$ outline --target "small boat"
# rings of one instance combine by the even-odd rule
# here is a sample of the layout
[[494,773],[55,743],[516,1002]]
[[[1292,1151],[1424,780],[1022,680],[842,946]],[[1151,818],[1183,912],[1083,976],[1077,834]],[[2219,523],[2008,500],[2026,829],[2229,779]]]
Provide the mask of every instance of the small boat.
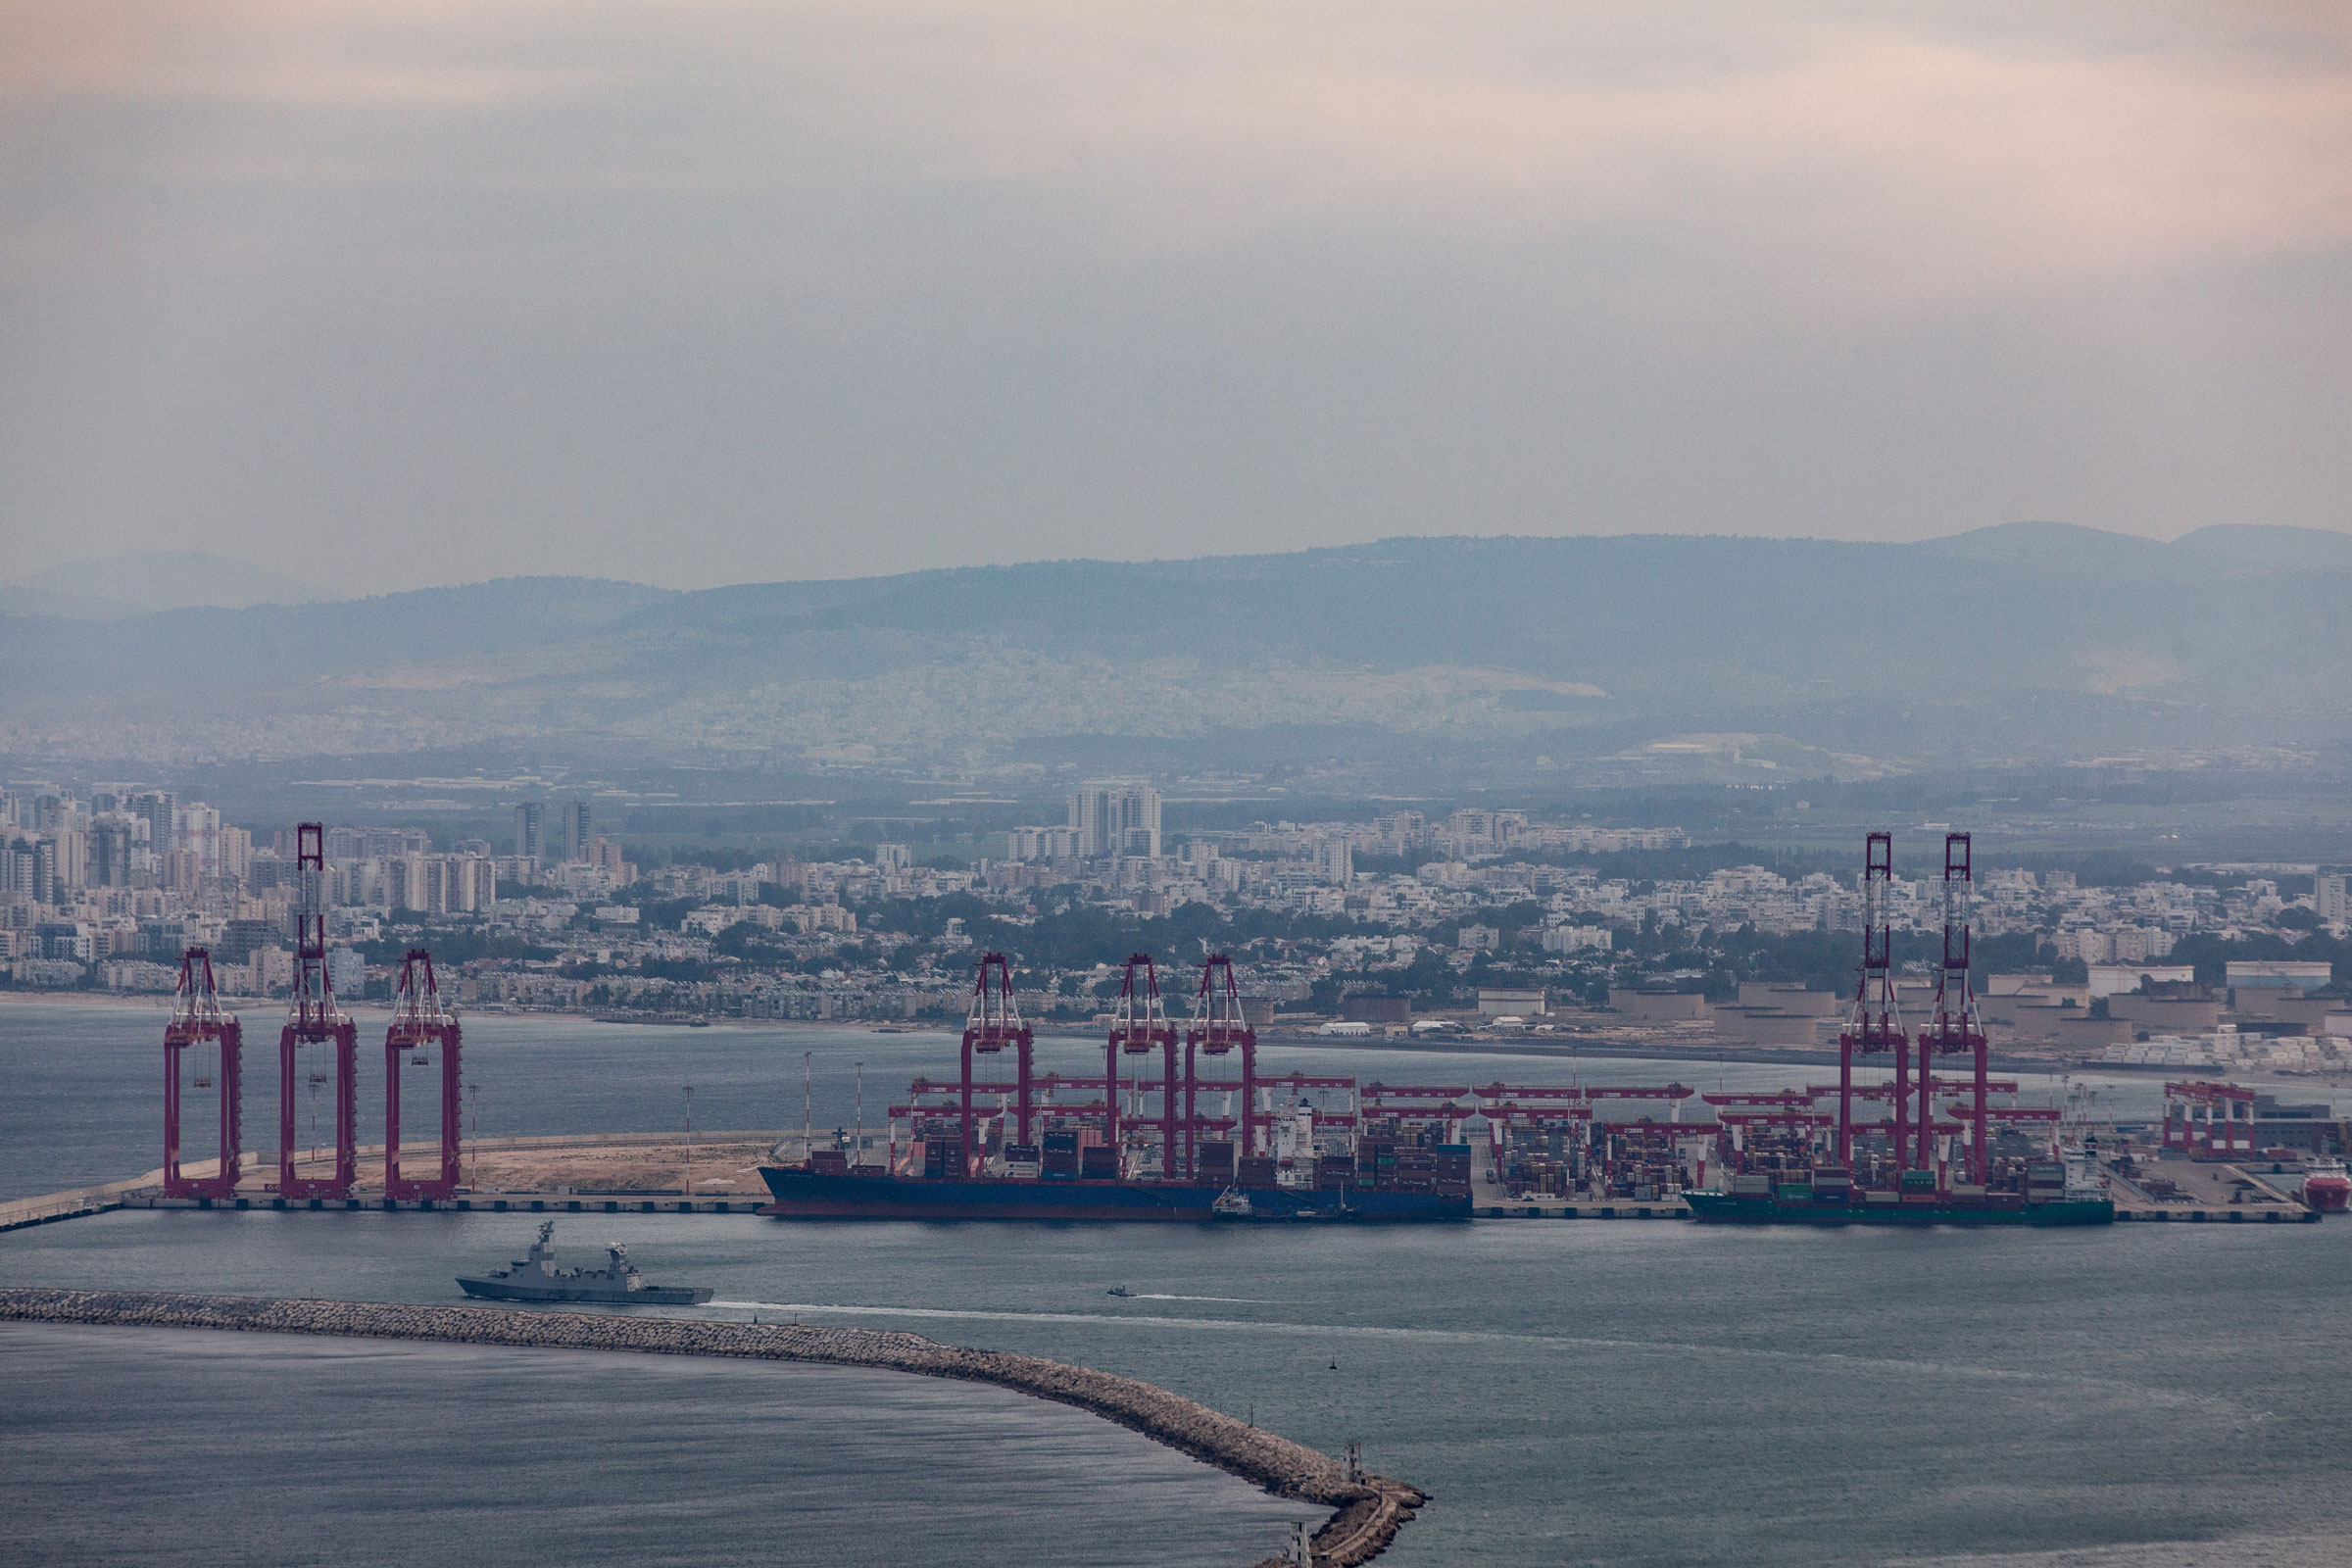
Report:
[[1229,1187],[1210,1205],[1211,1221],[1237,1222],[1285,1223],[1350,1220],[1358,1217],[1360,1211],[1350,1206],[1337,1195],[1332,1195],[1330,1207],[1318,1206],[1300,1200],[1273,1206],[1261,1206],[1252,1202],[1248,1194]]
[[1120,1298],[1128,1298],[1131,1295],[1130,1291],[1122,1285],[1109,1288],[1106,1292],[1107,1296]]

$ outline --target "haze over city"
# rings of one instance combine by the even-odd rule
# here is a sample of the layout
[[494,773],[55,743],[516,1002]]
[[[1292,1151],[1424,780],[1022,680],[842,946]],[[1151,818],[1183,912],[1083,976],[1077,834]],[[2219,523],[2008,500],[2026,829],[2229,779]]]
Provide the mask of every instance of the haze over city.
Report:
[[2352,24],[2340,4],[1126,4],[1001,0],[0,3],[0,1509],[25,1561],[456,1563],[1300,1568],[1660,1564],[2319,1568],[2344,1554],[2352,1230]]

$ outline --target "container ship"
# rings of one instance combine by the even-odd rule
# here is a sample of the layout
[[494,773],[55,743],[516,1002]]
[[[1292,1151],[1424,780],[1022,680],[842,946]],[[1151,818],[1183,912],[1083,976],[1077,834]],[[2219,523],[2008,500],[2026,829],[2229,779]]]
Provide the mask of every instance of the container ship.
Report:
[[[1196,1016],[1182,1034],[1166,1016],[1150,956],[1131,957],[1097,1077],[1036,1072],[1033,1033],[1016,1012],[1007,959],[992,953],[980,961],[962,1044],[960,1076],[951,1083],[916,1079],[906,1103],[892,1106],[882,1151],[859,1128],[847,1149],[808,1148],[802,1161],[760,1167],[774,1203],[762,1212],[791,1219],[961,1219],[1176,1222],[1393,1222],[1466,1219],[1470,1214],[1470,1150],[1429,1127],[1365,1126],[1355,1079],[1302,1074],[1262,1076],[1229,959],[1218,954],[1204,965]],[[1013,1067],[1012,1077],[979,1076],[993,1059]],[[1219,1075],[1226,1057],[1240,1067],[1238,1078]]]
[[[1729,1189],[1690,1191],[1683,1196],[1693,1218],[1703,1223],[1751,1224],[2074,1227],[2113,1223],[2115,1207],[2086,1152],[2063,1158],[2058,1145],[2060,1109],[1994,1105],[1992,1097],[2019,1088],[1988,1076],[1988,1043],[1972,985],[1973,855],[1971,834],[1947,832],[1943,843],[1942,946],[1931,1011],[1915,1031],[1903,1027],[1892,962],[1893,839],[1889,832],[1869,833],[1862,881],[1862,951],[1857,982],[1838,1040],[1839,1081],[1799,1095],[1707,1095],[1713,1104],[1743,1106]],[[1858,1084],[1854,1067],[1883,1055],[1894,1069],[1890,1084]],[[1883,1096],[1890,1102],[1885,1120],[1856,1122],[1855,1102]],[[1813,1099],[1836,1096],[1835,1116],[1813,1111]],[[1938,1075],[1939,1060],[1965,1071]]]
[[2071,1227],[2111,1224],[2115,1217],[2114,1203],[2085,1165],[2051,1161],[2030,1164],[2023,1192],[1992,1192],[1965,1186],[1938,1188],[1935,1171],[1902,1172],[1896,1191],[1855,1191],[1848,1172],[1823,1169],[1775,1179],[1764,1176],[1734,1176],[1731,1192],[1695,1191],[1683,1195],[1694,1219],[1704,1223],[1748,1224]]
[[782,1218],[1143,1221],[1207,1223],[1232,1218],[1284,1222],[1349,1221],[1420,1221],[1469,1218],[1471,1207],[1466,1180],[1456,1193],[1387,1191],[1351,1186],[1305,1190],[1268,1185],[1220,1187],[1143,1180],[1102,1180],[1005,1177],[930,1178],[826,1169],[821,1151],[813,1166],[767,1166],[760,1170],[776,1201],[768,1212]]

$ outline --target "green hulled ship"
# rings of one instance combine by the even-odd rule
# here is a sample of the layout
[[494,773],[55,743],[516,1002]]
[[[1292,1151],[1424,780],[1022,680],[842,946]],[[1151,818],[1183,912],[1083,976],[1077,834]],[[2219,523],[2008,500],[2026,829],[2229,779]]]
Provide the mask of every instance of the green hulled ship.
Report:
[[1940,1194],[1923,1197],[1907,1195],[1886,1202],[1872,1200],[1875,1195],[1859,1195],[1859,1200],[1807,1196],[1731,1194],[1700,1191],[1682,1195],[1695,1221],[1732,1224],[2032,1226],[2077,1226],[2109,1224],[2115,1220],[2114,1203],[2106,1198],[2029,1202],[2008,1194],[1979,1198]]
[[1896,1192],[1867,1192],[1853,1189],[1850,1173],[1840,1168],[1787,1174],[1777,1181],[1763,1176],[1735,1176],[1731,1192],[1688,1192],[1683,1195],[1693,1218],[1701,1222],[1742,1224],[2067,1227],[2110,1224],[2115,1220],[2115,1205],[2085,1161],[2036,1162],[2028,1167],[2024,1192],[1988,1192],[1980,1188],[1940,1187],[1934,1172],[1902,1171]]

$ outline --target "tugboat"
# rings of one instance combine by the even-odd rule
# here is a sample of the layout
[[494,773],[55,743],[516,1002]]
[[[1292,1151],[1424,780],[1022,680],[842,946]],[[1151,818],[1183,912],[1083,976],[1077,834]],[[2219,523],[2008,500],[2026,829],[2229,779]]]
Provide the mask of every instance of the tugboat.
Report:
[[649,1285],[628,1261],[623,1246],[611,1245],[607,1266],[600,1269],[558,1269],[551,1241],[555,1221],[545,1221],[526,1257],[482,1277],[459,1277],[457,1281],[468,1297],[483,1299],[534,1302],[580,1302],[627,1304],[700,1305],[713,1298],[711,1289]]
[[1250,1195],[1238,1189],[1228,1188],[1210,1204],[1211,1221],[1230,1222],[1306,1222],[1347,1220],[1358,1217],[1358,1210],[1348,1204],[1344,1197],[1333,1195],[1331,1206],[1323,1207],[1295,1198],[1279,1205],[1253,1203]]

